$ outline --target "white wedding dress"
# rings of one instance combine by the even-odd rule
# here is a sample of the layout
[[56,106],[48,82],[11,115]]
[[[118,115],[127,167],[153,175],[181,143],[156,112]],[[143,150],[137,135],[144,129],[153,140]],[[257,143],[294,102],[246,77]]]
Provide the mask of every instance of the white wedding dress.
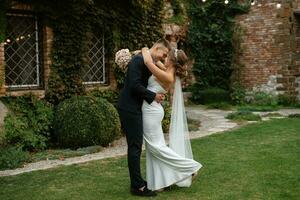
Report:
[[[142,106],[144,138],[146,150],[146,177],[149,190],[157,190],[175,184],[181,187],[189,187],[191,184],[192,174],[198,171],[202,166],[201,164],[192,159],[192,152],[190,156],[183,152],[187,151],[191,152],[190,144],[188,139],[189,146],[184,146],[185,140],[178,138],[169,148],[166,144],[162,128],[162,120],[164,116],[164,110],[162,105],[154,101],[149,105],[145,100]],[[148,80],[148,89],[156,93],[166,93],[163,87],[156,81],[153,75]],[[173,131],[182,128],[182,124],[173,123],[173,127],[170,127]],[[172,109],[176,108],[173,101]],[[184,150],[180,152],[181,147],[188,150]],[[176,116],[172,116],[173,120]],[[180,93],[181,91],[181,85],[180,87]],[[172,135],[169,137],[172,138]],[[186,118],[184,113],[184,117]]]

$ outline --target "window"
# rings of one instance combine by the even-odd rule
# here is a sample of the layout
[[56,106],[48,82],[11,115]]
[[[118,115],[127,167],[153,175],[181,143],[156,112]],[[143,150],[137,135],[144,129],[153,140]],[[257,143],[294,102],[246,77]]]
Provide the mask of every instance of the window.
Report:
[[38,21],[36,16],[28,14],[7,14],[7,24],[6,39],[4,44],[5,62],[5,79],[6,85],[10,88],[28,88],[37,87],[41,86],[40,53],[39,36]]
[[103,34],[99,34],[99,35],[94,34],[92,38],[92,40],[90,48],[88,53],[89,65],[85,68],[83,70],[83,78],[84,84],[106,84],[107,82],[106,70],[105,65],[105,53],[104,42],[104,38]]

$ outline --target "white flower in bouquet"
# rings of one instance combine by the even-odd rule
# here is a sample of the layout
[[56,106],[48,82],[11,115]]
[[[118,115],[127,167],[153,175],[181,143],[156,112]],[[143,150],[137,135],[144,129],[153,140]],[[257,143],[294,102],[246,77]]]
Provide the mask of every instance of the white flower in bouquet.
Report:
[[127,67],[127,66],[130,61],[132,57],[132,55],[129,50],[130,49],[122,49],[118,51],[115,56],[115,62],[121,69],[121,70],[125,71]]

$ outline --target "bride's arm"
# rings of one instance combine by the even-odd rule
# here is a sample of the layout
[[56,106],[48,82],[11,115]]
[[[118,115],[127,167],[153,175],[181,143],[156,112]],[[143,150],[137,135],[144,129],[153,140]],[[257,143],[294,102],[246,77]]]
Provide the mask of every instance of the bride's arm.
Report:
[[153,63],[153,61],[148,48],[144,47],[146,48],[142,48],[142,53],[144,60],[144,62],[145,64],[155,77],[161,82],[168,85],[172,83],[174,78],[173,73],[169,73],[161,69]]
[[161,69],[161,70],[166,71],[167,68],[165,66],[161,61],[158,61],[154,64]]

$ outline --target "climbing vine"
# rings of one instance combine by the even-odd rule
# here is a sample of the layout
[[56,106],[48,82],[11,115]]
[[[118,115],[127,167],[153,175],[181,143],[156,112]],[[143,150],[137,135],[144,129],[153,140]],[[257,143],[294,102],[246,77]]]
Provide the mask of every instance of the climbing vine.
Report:
[[194,84],[192,89],[194,100],[199,97],[198,92],[205,88],[212,87],[216,87],[228,90],[230,85],[230,78],[232,71],[233,45],[232,41],[234,29],[234,16],[248,12],[250,5],[250,1],[246,1],[242,4],[237,0],[226,1],[227,5],[223,0],[209,0],[204,2],[197,0],[190,0],[190,6],[188,10],[188,14],[191,21],[190,22],[189,31],[187,41],[191,49],[191,51],[195,60],[193,71],[196,79],[196,84]]
[[[82,70],[88,63],[87,54],[93,33],[103,33],[105,38],[105,49],[106,65],[108,69],[114,65],[112,61],[115,52],[121,48],[128,48],[131,50],[135,50],[145,46],[149,46],[162,36],[161,19],[161,12],[163,5],[163,1],[157,0],[117,0],[113,1],[99,0],[63,0],[57,1],[35,0],[18,0],[15,2],[27,3],[31,4],[34,12],[39,13],[43,18],[43,23],[53,29],[54,37],[51,56],[52,63],[50,76],[46,90],[46,99],[53,104],[57,104],[61,101],[74,95],[80,95],[85,93],[84,90],[81,77]],[[0,41],[4,41],[5,25],[5,13],[7,8],[3,3],[3,8],[0,13]],[[121,86],[123,76],[117,77],[117,81]]]

